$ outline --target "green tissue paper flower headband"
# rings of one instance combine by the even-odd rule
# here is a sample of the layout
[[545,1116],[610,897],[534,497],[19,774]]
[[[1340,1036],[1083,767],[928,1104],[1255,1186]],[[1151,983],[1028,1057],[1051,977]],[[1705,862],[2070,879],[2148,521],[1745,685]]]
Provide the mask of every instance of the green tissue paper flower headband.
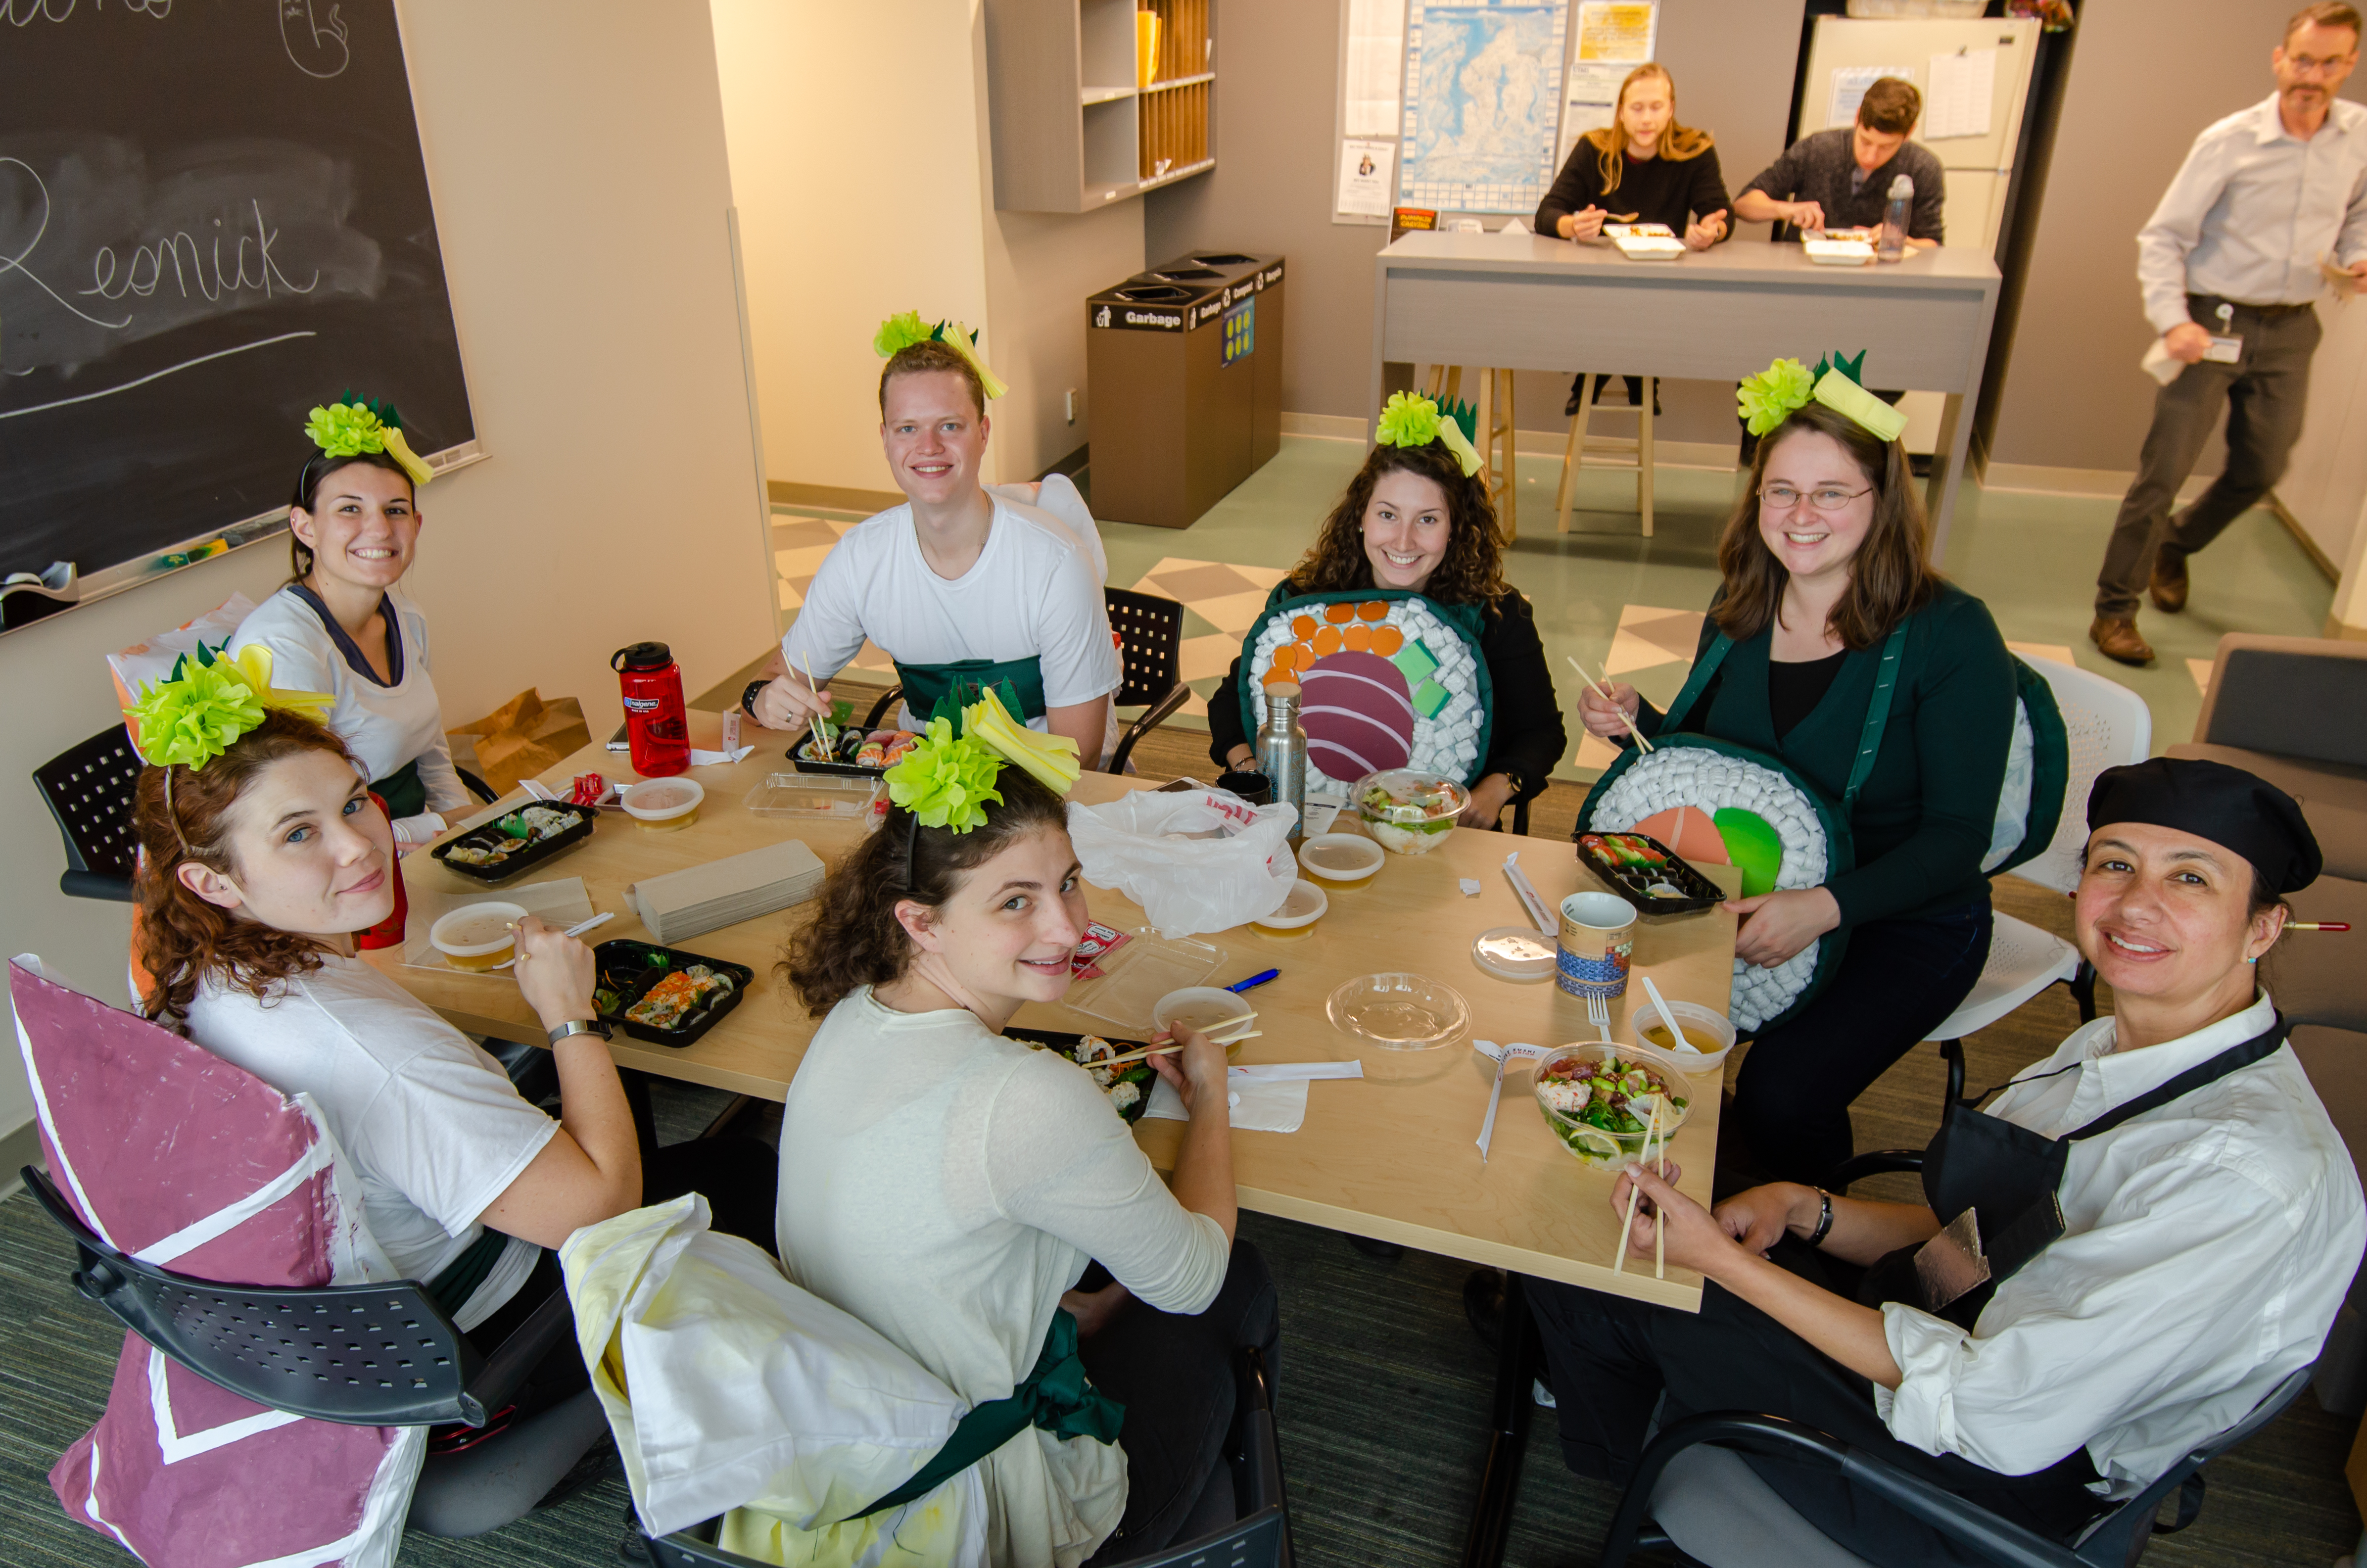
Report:
[[1410,449],[1441,441],[1455,458],[1466,477],[1477,473],[1483,464],[1470,439],[1477,422],[1477,409],[1457,400],[1449,403],[1444,409],[1426,395],[1401,392],[1391,395],[1377,422],[1376,442]]
[[908,311],[888,317],[874,335],[873,347],[880,358],[889,358],[903,348],[926,341],[940,341],[958,354],[979,376],[983,394],[990,401],[1004,396],[1010,388],[990,369],[975,350],[976,335],[963,324],[947,319],[932,325],[923,322],[916,311]]
[[262,723],[267,709],[289,709],[324,722],[334,699],[331,694],[277,689],[271,685],[272,656],[268,648],[255,643],[234,656],[200,643],[194,657],[186,654],[177,660],[166,681],[142,685],[141,695],[123,713],[132,722],[134,746],[146,762],[160,767],[185,766],[195,771]]
[[1837,411],[1884,442],[1896,441],[1906,428],[1908,416],[1863,388],[1859,379],[1865,353],[1862,350],[1853,359],[1835,354],[1820,360],[1813,371],[1792,358],[1776,358],[1767,370],[1743,380],[1738,392],[1738,412],[1753,436],[1764,436],[1777,428],[1790,414],[1813,399]]
[[347,390],[342,402],[312,407],[304,430],[323,453],[334,459],[382,452],[392,456],[416,487],[425,485],[435,476],[432,469],[413,452],[403,435],[399,414],[391,403],[381,400],[374,403]]
[[924,735],[885,776],[891,801],[912,814],[921,825],[965,833],[987,823],[986,802],[1002,803],[1003,799],[995,786],[1004,761],[1000,754],[986,744],[967,734],[957,736],[951,720],[934,717],[928,722]]

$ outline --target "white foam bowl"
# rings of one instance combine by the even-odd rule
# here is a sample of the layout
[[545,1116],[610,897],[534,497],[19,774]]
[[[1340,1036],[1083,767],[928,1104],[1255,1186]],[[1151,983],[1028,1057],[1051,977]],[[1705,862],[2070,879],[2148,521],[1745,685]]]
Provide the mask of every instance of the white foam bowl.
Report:
[[704,787],[697,780],[679,776],[641,780],[625,789],[620,797],[621,807],[639,823],[652,827],[686,827],[694,820],[704,798]]
[[[451,967],[471,971],[487,971],[511,956],[515,947],[515,933],[506,926],[526,917],[528,912],[522,906],[503,901],[481,901],[451,908],[435,921],[429,931],[430,945],[444,956]],[[452,934],[460,926],[490,918],[502,922],[502,928],[487,940],[458,941]]]
[[1668,1032],[1658,1006],[1644,999],[1634,1009],[1628,1021],[1628,1036],[1634,1043],[1664,1051],[1691,1073],[1705,1073],[1719,1070],[1738,1040],[1736,1027],[1727,1016],[1704,1006],[1683,1001],[1670,1001],[1668,1005],[1692,1050],[1678,1048],[1673,1040],[1666,1046],[1643,1035],[1648,1026]]
[[1301,844],[1297,858],[1302,868],[1318,885],[1334,891],[1361,887],[1379,872],[1387,856],[1376,841],[1358,834],[1332,833],[1309,837]]

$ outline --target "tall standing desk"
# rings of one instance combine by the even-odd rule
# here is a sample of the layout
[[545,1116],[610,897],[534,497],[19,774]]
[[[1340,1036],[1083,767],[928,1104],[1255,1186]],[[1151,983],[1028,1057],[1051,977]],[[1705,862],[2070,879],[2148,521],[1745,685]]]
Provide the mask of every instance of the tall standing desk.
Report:
[[1393,361],[1738,381],[1784,356],[1812,366],[1821,355],[1866,353],[1863,374],[1868,386],[1943,392],[1947,402],[1925,499],[1933,525],[1932,559],[1942,556],[1970,435],[1969,411],[1977,399],[2001,276],[1986,254],[1945,248],[1918,251],[1901,263],[1843,268],[1811,264],[1797,244],[1730,242],[1668,262],[1629,262],[1615,249],[1523,233],[1408,233],[1377,254],[1370,406],[1383,404],[1385,365]]

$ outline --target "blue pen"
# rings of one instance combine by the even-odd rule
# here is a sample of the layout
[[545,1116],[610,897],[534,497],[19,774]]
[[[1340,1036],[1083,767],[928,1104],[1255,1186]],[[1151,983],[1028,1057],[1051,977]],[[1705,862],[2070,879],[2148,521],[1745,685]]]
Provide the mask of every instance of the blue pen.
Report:
[[1224,988],[1228,992],[1238,994],[1276,979],[1279,973],[1278,968],[1264,971],[1237,983]]

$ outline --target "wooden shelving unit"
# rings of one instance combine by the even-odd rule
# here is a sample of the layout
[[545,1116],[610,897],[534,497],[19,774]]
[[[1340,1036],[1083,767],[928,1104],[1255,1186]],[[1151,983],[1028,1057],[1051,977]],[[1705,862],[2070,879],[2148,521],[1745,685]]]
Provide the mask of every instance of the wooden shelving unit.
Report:
[[[996,205],[1006,210],[1079,212],[1091,210],[1207,171],[1216,164],[1208,126],[1215,85],[1212,42],[1213,0],[986,0],[986,19],[991,124]],[[1137,82],[1137,11],[1155,13],[1161,22],[1153,78],[1147,86]]]

